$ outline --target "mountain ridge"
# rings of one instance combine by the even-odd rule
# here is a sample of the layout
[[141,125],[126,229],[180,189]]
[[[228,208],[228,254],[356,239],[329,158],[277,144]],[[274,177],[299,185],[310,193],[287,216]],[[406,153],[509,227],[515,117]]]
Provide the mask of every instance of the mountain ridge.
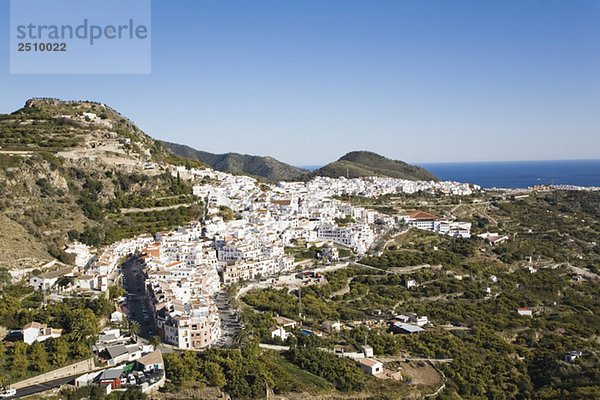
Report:
[[[70,258],[63,250],[66,243],[77,240],[96,248],[141,233],[153,233],[175,227],[203,216],[202,201],[193,195],[192,184],[173,174],[173,165],[203,169],[210,164],[215,169],[281,180],[307,180],[316,175],[339,177],[348,174],[353,176],[387,175],[412,179],[435,179],[427,171],[368,152],[352,152],[314,173],[281,162],[271,157],[252,156],[235,153],[217,154],[197,151],[187,146],[171,144],[175,148],[189,152],[193,159],[178,155],[164,143],[149,136],[123,115],[104,104],[88,101],[67,101],[37,98],[28,100],[22,108],[9,114],[0,114],[0,217],[3,227],[0,231],[0,268],[19,269],[38,266],[55,257],[68,264]],[[15,253],[15,243],[21,244]],[[201,155],[206,162],[198,160]]]
[[[0,114],[0,219],[3,227],[0,231],[0,269],[20,269],[38,266],[54,258],[68,263],[72,261],[63,250],[65,244],[76,239],[96,248],[139,233],[154,232],[179,225],[201,217],[203,209],[198,198],[193,197],[191,184],[172,175],[170,166],[183,165],[188,167],[205,168],[207,164],[173,155],[164,145],[148,136],[132,122],[113,109],[101,103],[86,101],[65,101],[47,98],[28,99],[23,107],[9,114]],[[160,212],[161,205],[177,207]],[[143,211],[139,212],[123,211],[131,208]]]
[[243,154],[232,152],[218,154],[195,149],[190,146],[170,142],[162,141],[163,144],[175,154],[180,156],[199,160],[207,164],[212,168],[223,172],[247,174],[273,180],[294,180],[301,179],[311,173],[310,171],[284,163],[270,156],[262,156]]
[[320,168],[312,173],[316,176],[326,176],[336,178],[342,176],[350,178],[354,178],[370,176],[386,176],[394,178],[412,180],[429,180],[438,181],[439,178],[422,167],[408,164],[402,161],[394,160],[385,157],[373,152],[367,151],[352,151],[339,158],[339,159]]

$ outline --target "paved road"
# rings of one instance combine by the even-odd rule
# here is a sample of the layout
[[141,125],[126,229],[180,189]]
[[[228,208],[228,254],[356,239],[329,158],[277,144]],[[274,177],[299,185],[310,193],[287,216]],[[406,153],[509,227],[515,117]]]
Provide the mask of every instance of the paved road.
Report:
[[215,342],[215,347],[228,348],[233,347],[233,337],[236,331],[242,328],[236,312],[230,305],[230,301],[225,291],[219,291],[215,297],[215,303],[220,313],[221,320],[222,336],[216,344]]
[[17,390],[17,393],[14,398],[18,398],[31,395],[42,392],[52,389],[57,388],[64,384],[68,383],[72,381],[83,374],[80,374],[58,379],[41,384],[31,386],[23,388]]
[[148,307],[146,295],[145,279],[141,269],[141,265],[137,259],[133,258],[122,264],[123,285],[128,294],[127,307],[129,311],[128,318],[137,321],[140,326],[140,336],[146,338],[156,335],[156,330],[154,326],[154,319],[151,312],[151,307]]

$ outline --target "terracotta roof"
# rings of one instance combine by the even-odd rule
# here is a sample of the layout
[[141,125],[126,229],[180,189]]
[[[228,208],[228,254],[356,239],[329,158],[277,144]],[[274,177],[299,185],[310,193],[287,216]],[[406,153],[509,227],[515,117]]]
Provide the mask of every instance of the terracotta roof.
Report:
[[436,219],[439,218],[434,215],[421,211],[417,210],[409,214],[409,217],[412,219]]
[[177,265],[182,264],[182,261],[179,261],[172,263],[166,266],[165,268],[170,268]]

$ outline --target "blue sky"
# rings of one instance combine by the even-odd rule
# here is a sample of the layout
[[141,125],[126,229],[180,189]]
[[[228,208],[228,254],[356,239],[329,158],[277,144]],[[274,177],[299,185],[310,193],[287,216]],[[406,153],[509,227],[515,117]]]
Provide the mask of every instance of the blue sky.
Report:
[[409,162],[434,162],[600,158],[600,2],[596,1],[384,1],[321,0],[313,1],[225,1],[177,0],[152,2],[152,73],[148,75],[9,75],[9,1],[0,4],[0,55],[0,112],[9,112],[21,107],[30,96],[101,101],[130,118],[152,137],[187,144],[206,151],[269,155],[296,165],[322,164],[336,159],[348,151],[364,149]]

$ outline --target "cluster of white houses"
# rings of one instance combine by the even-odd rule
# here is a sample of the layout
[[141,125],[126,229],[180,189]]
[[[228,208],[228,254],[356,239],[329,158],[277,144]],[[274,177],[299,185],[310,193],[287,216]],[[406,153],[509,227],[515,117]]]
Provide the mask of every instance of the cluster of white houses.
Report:
[[[107,292],[109,287],[119,275],[119,268],[120,262],[125,256],[137,253],[149,243],[153,242],[154,238],[149,234],[144,234],[128,239],[123,239],[104,248],[97,254],[93,254],[89,246],[75,242],[66,247],[65,252],[75,254],[75,266],[66,266],[56,261],[45,265],[46,272],[30,278],[29,282],[36,290],[51,291],[63,295],[74,293],[92,293]],[[63,285],[57,285],[62,278],[68,278]]]
[[69,245],[66,251],[75,255],[75,266],[55,269],[31,278],[30,283],[37,289],[47,291],[56,289],[58,281],[64,277],[71,278],[56,291],[65,294],[74,291],[106,292],[119,276],[119,266],[124,256],[141,253],[154,318],[160,334],[166,342],[181,348],[203,348],[215,342],[221,334],[219,313],[212,300],[221,285],[276,275],[294,269],[294,258],[283,251],[286,246],[321,246],[321,254],[331,260],[338,259],[338,247],[350,250],[357,254],[364,254],[373,246],[378,235],[397,225],[402,219],[412,226],[458,237],[470,237],[470,224],[442,221],[430,214],[419,212],[393,217],[331,198],[337,195],[379,196],[384,194],[423,191],[468,195],[474,190],[472,186],[454,182],[419,182],[380,177],[350,179],[317,177],[309,182],[281,182],[276,186],[268,187],[248,176],[237,176],[209,169],[201,170],[172,167],[171,174],[198,182],[192,190],[206,205],[207,216],[203,222],[191,223],[172,232],[160,232],[155,235],[145,234],[111,244],[94,255],[87,246],[77,242]]
[[436,193],[459,195],[468,195],[472,194],[474,190],[480,190],[480,186],[457,182],[447,181],[415,181],[386,177],[363,177],[350,179],[342,177],[337,178],[323,177],[316,177],[307,183],[301,182],[280,182],[279,186],[287,190],[299,191],[300,190],[309,193],[319,193],[324,196],[332,196],[355,195],[366,197],[377,197],[388,194],[411,193],[421,192]]
[[198,224],[191,224],[174,232],[157,234],[157,240],[141,250],[141,258],[146,276],[147,292],[151,306],[151,312],[161,337],[164,341],[180,348],[204,348],[217,341],[221,334],[221,323],[218,310],[213,300],[215,293],[221,288],[217,268],[217,254],[211,241],[202,236],[202,227]]

